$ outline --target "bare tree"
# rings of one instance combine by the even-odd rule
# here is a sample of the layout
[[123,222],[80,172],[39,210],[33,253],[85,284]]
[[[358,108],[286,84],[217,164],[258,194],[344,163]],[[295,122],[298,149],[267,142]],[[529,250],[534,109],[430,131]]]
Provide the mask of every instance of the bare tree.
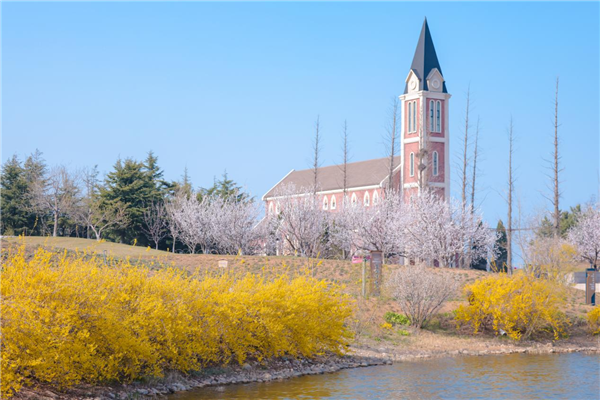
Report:
[[315,135],[313,143],[313,166],[312,164],[313,172],[313,189],[312,187],[313,194],[317,194],[319,184],[318,183],[318,171],[321,165],[320,155],[321,149],[320,126],[320,119],[318,115],[315,125]]
[[348,182],[348,162],[350,161],[349,150],[349,142],[347,126],[347,122],[345,119],[343,127],[342,138],[343,143],[342,146],[342,165],[341,167],[343,175],[343,180],[342,184],[343,190],[343,198],[346,198],[347,194]]
[[475,206],[475,202],[476,180],[477,171],[478,151],[479,151],[478,146],[478,141],[480,126],[480,120],[478,116],[477,121],[473,154],[473,166],[472,173],[471,196],[471,210],[473,213]]
[[393,185],[393,174],[395,167],[396,148],[397,136],[397,125],[399,106],[399,99],[396,97],[394,97],[390,111],[390,120],[389,125],[387,129],[387,134],[389,161],[389,172],[387,185],[386,192],[390,192],[394,190]]
[[148,239],[155,243],[155,249],[158,250],[159,242],[168,235],[168,218],[166,209],[164,203],[160,202],[153,202],[145,209],[143,216],[143,222],[142,229]]
[[468,146],[469,138],[468,134],[469,130],[469,123],[470,101],[470,86],[467,92],[466,108],[465,117],[464,140],[463,147],[464,145],[463,153],[462,168],[461,172],[462,180],[462,184],[461,199],[463,208],[466,209],[467,199],[466,197],[467,193],[467,178],[468,156]]
[[52,214],[53,218],[53,236],[56,237],[58,233],[59,218],[64,215],[74,215],[75,210],[78,200],[79,189],[78,184],[78,176],[69,172],[65,166],[59,165],[51,169],[47,180],[42,187],[35,187],[33,192],[34,202],[38,208],[46,210]]
[[93,231],[95,236],[96,240],[101,240],[102,235],[108,228],[123,226],[127,224],[126,207],[120,203],[110,203],[102,202],[97,194],[92,196],[84,198],[81,205],[78,209],[76,216],[79,222]]
[[514,188],[513,165],[512,161],[514,152],[513,122],[511,117],[508,133],[509,141],[509,150],[508,173],[508,186],[507,201],[508,205],[507,226],[506,232],[507,234],[507,267],[509,274],[512,274],[512,235],[513,231],[512,222],[513,196]]
[[556,83],[555,97],[554,130],[554,140],[553,163],[553,199],[552,203],[554,207],[553,217],[554,221],[554,234],[557,239],[560,235],[560,218],[559,201],[560,197],[559,184],[559,173],[561,172],[560,163],[559,147],[558,126],[558,97],[559,79],[557,76]]
[[458,287],[458,283],[455,278],[448,276],[439,272],[435,273],[428,271],[423,265],[419,265],[402,267],[395,271],[388,284],[391,290],[392,297],[397,300],[402,310],[410,320],[411,325],[417,328],[422,328],[428,321],[456,291]]
[[600,203],[592,207],[589,207],[581,216],[577,224],[568,232],[568,239],[576,248],[579,258],[588,262],[593,268],[598,269],[600,258]]

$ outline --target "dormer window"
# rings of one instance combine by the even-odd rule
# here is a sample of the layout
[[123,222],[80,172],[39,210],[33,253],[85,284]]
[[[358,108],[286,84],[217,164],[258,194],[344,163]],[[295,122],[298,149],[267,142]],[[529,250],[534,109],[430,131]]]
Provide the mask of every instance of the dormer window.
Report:
[[363,203],[365,207],[369,207],[370,205],[370,197],[368,192],[366,192],[363,199]]

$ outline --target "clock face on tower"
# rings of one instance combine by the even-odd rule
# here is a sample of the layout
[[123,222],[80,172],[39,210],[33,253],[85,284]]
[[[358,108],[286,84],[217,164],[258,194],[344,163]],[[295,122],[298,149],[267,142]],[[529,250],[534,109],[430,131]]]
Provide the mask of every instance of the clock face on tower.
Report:
[[431,83],[433,88],[435,89],[439,89],[440,85],[440,83],[439,79],[435,78],[434,78]]
[[417,84],[416,80],[412,79],[414,80],[411,80],[410,84],[410,88],[411,90],[415,90],[417,86]]

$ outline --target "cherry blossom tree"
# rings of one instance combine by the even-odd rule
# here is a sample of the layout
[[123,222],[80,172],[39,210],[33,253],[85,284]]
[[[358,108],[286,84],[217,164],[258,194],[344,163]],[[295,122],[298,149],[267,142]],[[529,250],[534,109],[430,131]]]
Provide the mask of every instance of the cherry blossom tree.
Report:
[[218,198],[212,199],[208,206],[211,210],[211,215],[214,217],[210,226],[213,231],[213,236],[216,247],[219,253],[234,254],[240,252],[243,254],[252,254],[256,251],[259,244],[259,237],[261,233],[256,227],[260,210],[259,206],[254,201],[237,201],[235,196],[226,199]]
[[481,215],[477,212],[471,212],[455,201],[447,201],[430,191],[425,191],[411,199],[406,207],[406,219],[404,225],[404,248],[407,256],[416,260],[422,260],[430,264],[436,261],[445,267],[454,267],[461,258],[468,254],[472,262],[493,256],[496,239],[496,235],[482,219]]
[[381,251],[385,254],[401,254],[403,250],[404,219],[402,199],[400,193],[390,190],[382,196],[377,204],[373,203],[368,206],[361,204],[345,204],[341,211],[333,216],[330,229],[331,239],[338,247],[355,250],[376,251]]
[[309,190],[293,185],[287,185],[278,190],[275,196],[279,204],[279,213],[269,217],[277,220],[277,233],[282,239],[287,247],[295,254],[311,257],[323,256],[329,248],[328,237],[328,230],[330,214],[322,209],[322,197],[313,190]]
[[600,207],[598,204],[593,207],[589,207],[581,216],[578,222],[568,233],[568,240],[575,246],[579,258],[588,262],[593,268],[598,269],[600,258]]

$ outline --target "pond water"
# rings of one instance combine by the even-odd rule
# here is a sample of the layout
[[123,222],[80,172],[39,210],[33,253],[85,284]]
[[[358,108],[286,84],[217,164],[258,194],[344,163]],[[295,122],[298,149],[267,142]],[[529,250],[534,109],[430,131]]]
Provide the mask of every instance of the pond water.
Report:
[[569,353],[540,355],[516,354],[504,355],[456,357],[397,363],[393,365],[343,370],[334,374],[313,375],[278,381],[203,388],[170,396],[170,400],[231,399],[380,399],[566,399],[600,399],[600,356],[592,354]]

